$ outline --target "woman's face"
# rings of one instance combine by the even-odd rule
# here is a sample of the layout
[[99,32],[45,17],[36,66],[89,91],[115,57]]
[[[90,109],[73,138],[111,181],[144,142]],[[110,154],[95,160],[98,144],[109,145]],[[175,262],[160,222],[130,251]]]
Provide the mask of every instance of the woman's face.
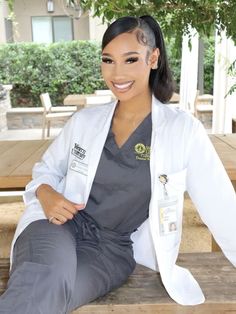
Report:
[[149,77],[151,68],[157,64],[159,53],[158,49],[151,51],[151,48],[143,45],[138,42],[135,31],[132,33],[124,33],[119,35],[115,38],[106,46],[102,52],[102,61],[101,68],[103,77],[108,87],[120,101],[126,101],[134,98],[143,96],[150,92],[149,87]]

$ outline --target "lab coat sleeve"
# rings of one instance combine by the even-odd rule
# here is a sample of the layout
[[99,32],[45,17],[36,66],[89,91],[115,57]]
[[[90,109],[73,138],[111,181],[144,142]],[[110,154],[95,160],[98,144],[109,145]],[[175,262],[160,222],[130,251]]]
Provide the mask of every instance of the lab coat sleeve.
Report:
[[58,185],[65,176],[67,171],[67,167],[70,149],[70,141],[74,124],[75,116],[74,114],[72,117],[66,124],[56,139],[52,143],[43,155],[41,161],[36,163],[33,168],[32,173],[32,180],[26,187],[25,192],[23,196],[24,202],[26,206],[37,200],[35,193],[38,187],[42,184],[48,184],[56,190]]
[[215,150],[204,128],[200,122],[196,122],[190,147],[187,168],[187,190],[199,213],[203,221],[207,226],[225,255],[236,268],[236,195],[234,189],[222,163]]

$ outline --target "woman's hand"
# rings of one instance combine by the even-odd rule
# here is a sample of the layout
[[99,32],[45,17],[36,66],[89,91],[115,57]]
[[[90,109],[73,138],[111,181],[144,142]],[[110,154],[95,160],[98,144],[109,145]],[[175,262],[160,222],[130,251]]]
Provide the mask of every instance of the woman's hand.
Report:
[[68,200],[61,194],[55,191],[51,186],[46,184],[41,184],[36,191],[36,195],[44,211],[46,216],[50,221],[51,222],[55,224],[60,225],[64,224],[68,220],[73,218],[76,213],[80,210],[84,208],[85,204],[77,204],[73,203]]

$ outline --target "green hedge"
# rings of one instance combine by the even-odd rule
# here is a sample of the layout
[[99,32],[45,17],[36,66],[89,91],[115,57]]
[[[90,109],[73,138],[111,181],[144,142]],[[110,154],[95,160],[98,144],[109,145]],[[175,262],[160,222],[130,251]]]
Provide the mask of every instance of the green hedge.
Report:
[[12,107],[29,106],[41,106],[39,98],[40,93],[45,92],[49,92],[53,102],[60,106],[65,96],[69,94],[78,93],[91,93],[97,89],[105,88],[105,84],[101,77],[100,68],[100,44],[89,41],[74,41],[64,43],[56,43],[48,45],[44,44],[28,43],[17,43],[0,45],[0,82],[4,84],[13,84],[13,89],[11,93],[12,103]]
[[[49,44],[24,43],[4,44],[0,45],[0,83],[5,84],[13,84],[13,89],[11,92],[12,107],[41,106],[39,98],[40,93],[48,91],[54,104],[61,105],[66,95],[77,93],[92,93],[97,89],[106,88],[105,84],[101,77],[100,68],[100,44],[89,41],[74,41],[70,42]],[[204,82],[205,92],[212,92],[213,84],[214,50],[214,41],[211,39],[205,41],[206,49],[206,53],[204,61]],[[181,47],[176,49],[173,41],[168,41],[167,47],[170,63],[176,83],[176,90],[179,91],[180,74],[181,66]]]

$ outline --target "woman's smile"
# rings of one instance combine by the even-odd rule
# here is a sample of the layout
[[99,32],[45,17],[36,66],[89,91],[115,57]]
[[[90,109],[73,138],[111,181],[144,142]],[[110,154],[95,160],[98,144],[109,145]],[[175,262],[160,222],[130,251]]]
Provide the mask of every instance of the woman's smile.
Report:
[[116,90],[118,92],[125,92],[131,89],[132,85],[133,85],[134,81],[118,82],[116,82],[112,81],[113,86]]

